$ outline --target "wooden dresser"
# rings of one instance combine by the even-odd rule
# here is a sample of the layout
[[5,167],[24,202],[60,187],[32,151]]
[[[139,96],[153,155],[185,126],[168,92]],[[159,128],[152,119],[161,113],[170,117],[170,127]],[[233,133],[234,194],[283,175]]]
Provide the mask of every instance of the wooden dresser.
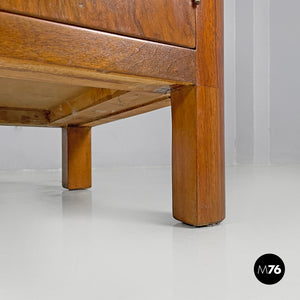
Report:
[[221,222],[225,217],[224,182],[223,72],[223,0],[122,0],[0,0],[0,125],[62,127],[63,167],[63,187],[70,189],[82,189],[91,187],[91,127],[172,105],[172,134],[173,214],[175,218],[190,225],[199,226]]

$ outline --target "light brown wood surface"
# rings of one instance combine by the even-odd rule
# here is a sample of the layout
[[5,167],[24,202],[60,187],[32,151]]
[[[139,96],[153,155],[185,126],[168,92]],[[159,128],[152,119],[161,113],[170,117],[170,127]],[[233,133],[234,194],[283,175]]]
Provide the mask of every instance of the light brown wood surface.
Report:
[[223,60],[224,58],[224,28],[223,30],[224,23],[223,0],[201,0],[201,2],[197,9],[197,38],[196,42],[197,52],[197,85],[212,87],[217,87],[223,90],[224,66]]
[[64,100],[76,98],[78,95],[85,94],[91,88],[57,83],[40,82],[25,80],[19,80],[7,78],[0,78],[0,107],[18,108],[48,110],[53,107],[60,104]]
[[224,196],[224,179],[223,160],[224,150],[222,142],[222,134],[223,127],[221,114],[222,110],[220,106],[218,89],[207,87],[186,87],[172,93],[173,152],[173,212],[175,218],[188,224],[197,226],[206,225],[219,222],[224,219],[225,215]]
[[49,117],[48,119],[49,111],[45,110],[27,109],[22,108],[22,109],[4,107],[0,107],[0,125],[29,126],[37,126],[35,127],[44,126],[48,126],[49,122]]
[[162,108],[166,107],[171,105],[170,98],[169,96],[162,96],[162,97],[146,103],[142,105],[137,105],[128,109],[124,108],[125,109],[110,114],[102,117],[102,118],[86,123],[82,123],[81,126],[96,126],[107,123],[126,118],[145,113]]
[[71,66],[60,66],[56,65],[24,60],[12,59],[0,56],[0,78],[16,79],[20,80],[33,81],[35,85],[39,85],[39,83],[63,84],[84,87],[91,87],[111,89],[145,92],[164,93],[171,90],[171,88],[181,85],[183,82],[168,80],[163,80],[155,78],[141,77],[124,74],[101,73],[91,69],[75,68]]
[[[63,157],[63,186],[70,189],[87,188],[91,186],[91,127],[167,106],[172,102],[173,154],[173,214],[175,218],[190,225],[199,226],[220,222],[225,218],[224,142],[224,123],[223,42],[223,0],[202,0],[197,7],[193,5],[193,1],[167,0],[142,1],[138,0],[125,1],[113,0],[90,1],[2,0],[0,4],[0,124],[9,125],[62,127]],[[110,31],[118,34],[107,33],[99,30]],[[145,39],[163,42],[154,42]]]
[[202,0],[197,10],[197,27],[198,31],[197,40],[197,85],[193,87],[183,87],[171,93],[172,111],[173,156],[172,160],[173,170],[173,214],[175,218],[188,224],[196,226],[201,226],[221,222],[225,217],[225,200],[224,147],[224,118],[223,65],[223,0]]
[[[80,126],[87,123],[93,122],[93,123],[106,118],[113,115],[119,115],[120,112],[129,111],[137,108],[146,106],[153,101],[159,102],[163,96],[153,93],[145,93],[131,92],[117,91],[111,95],[107,98],[99,98],[91,104],[87,103],[87,98],[82,98],[86,100],[81,107],[76,110],[75,105],[71,106],[73,111],[68,115],[55,121],[51,120],[52,115],[55,119],[55,114],[50,113],[50,121],[50,125],[61,126],[65,126],[65,124],[70,124]],[[166,97],[164,95],[164,100]]]
[[[193,50],[123,37],[37,19],[0,12],[0,107],[14,109],[14,113],[2,112],[2,117],[0,124],[7,125],[47,126],[59,127],[92,124],[102,124],[118,117],[130,116],[156,108],[165,107],[171,90],[182,85],[189,85],[196,81],[196,75],[195,64],[196,52]],[[23,117],[31,111],[32,119]],[[39,117],[35,114],[39,111]],[[160,98],[163,102],[159,103]]]
[[[124,118],[170,105],[169,97],[169,93],[164,94],[156,93],[92,88],[83,88],[76,90],[73,86],[59,87],[56,85],[32,85],[30,81],[28,86],[32,88],[27,91],[21,92],[17,89],[3,89],[11,92],[0,94],[0,101],[7,107],[0,107],[0,124],[7,125],[41,126],[54,127],[79,126],[94,126],[110,122],[119,118]],[[16,88],[22,87],[26,83],[13,80],[16,84]],[[11,78],[7,81],[11,84]],[[20,99],[20,105],[17,103]],[[52,96],[56,93],[56,97]],[[51,90],[55,87],[54,91]]]
[[4,10],[33,16],[44,19],[54,20],[63,23],[75,24],[84,27],[88,27],[106,31],[118,33],[130,36],[186,46],[191,48],[195,48],[195,8],[191,0],[153,0],[149,1],[133,0],[98,0],[96,1],[88,0],[0,0],[0,10]]
[[66,126],[71,123],[73,125],[82,122],[82,120],[87,121],[89,120],[92,111],[96,117],[101,116],[101,112],[96,112],[99,105],[109,101],[109,104],[113,98],[118,98],[118,96],[128,93],[129,92],[123,91],[106,89],[102,89],[90,88],[84,93],[82,93],[76,97],[70,98],[62,102],[58,105],[53,107],[50,111],[49,120],[51,125]]
[[85,189],[91,187],[92,182],[91,173],[91,128],[87,127],[82,128],[80,127],[67,127],[62,129],[62,179],[63,187],[71,190],[78,189]]

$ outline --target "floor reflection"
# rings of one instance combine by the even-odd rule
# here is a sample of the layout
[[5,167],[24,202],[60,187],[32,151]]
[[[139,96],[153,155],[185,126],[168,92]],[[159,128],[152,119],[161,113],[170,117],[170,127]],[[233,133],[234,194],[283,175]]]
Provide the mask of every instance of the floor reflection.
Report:
[[[208,226],[199,228],[187,225],[182,223],[178,223],[172,227],[172,238],[173,266],[172,276],[173,282],[173,291],[174,299],[198,299],[201,292],[201,298],[206,299],[218,299],[220,294],[226,295],[226,232],[224,224],[213,226]],[[216,282],[218,282],[218,287],[213,288]]]
[[63,216],[66,217],[83,217],[90,218],[92,215],[92,192],[89,190],[83,190],[71,191],[65,190],[67,191],[63,191],[61,195],[62,199],[62,208]]

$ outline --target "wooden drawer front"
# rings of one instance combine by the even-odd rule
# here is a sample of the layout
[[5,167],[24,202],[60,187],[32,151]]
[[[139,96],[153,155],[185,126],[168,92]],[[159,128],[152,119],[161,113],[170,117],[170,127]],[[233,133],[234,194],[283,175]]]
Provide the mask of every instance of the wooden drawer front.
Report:
[[23,14],[64,23],[77,25],[130,36],[173,44],[193,48],[195,47],[195,19],[196,11],[191,0],[86,0],[0,0],[0,10]]

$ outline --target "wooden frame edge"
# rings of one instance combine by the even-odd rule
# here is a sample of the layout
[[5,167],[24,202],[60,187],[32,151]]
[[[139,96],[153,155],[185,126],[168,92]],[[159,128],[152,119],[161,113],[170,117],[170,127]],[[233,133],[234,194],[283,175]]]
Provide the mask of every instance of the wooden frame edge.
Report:
[[81,68],[99,73],[109,74],[130,75],[175,81],[185,84],[192,84],[196,82],[196,50],[174,46],[111,34],[84,28],[77,27],[13,14],[0,11],[0,60],[11,59],[17,59],[20,63],[29,61],[41,63],[41,70],[43,65],[62,66],[71,66]]

